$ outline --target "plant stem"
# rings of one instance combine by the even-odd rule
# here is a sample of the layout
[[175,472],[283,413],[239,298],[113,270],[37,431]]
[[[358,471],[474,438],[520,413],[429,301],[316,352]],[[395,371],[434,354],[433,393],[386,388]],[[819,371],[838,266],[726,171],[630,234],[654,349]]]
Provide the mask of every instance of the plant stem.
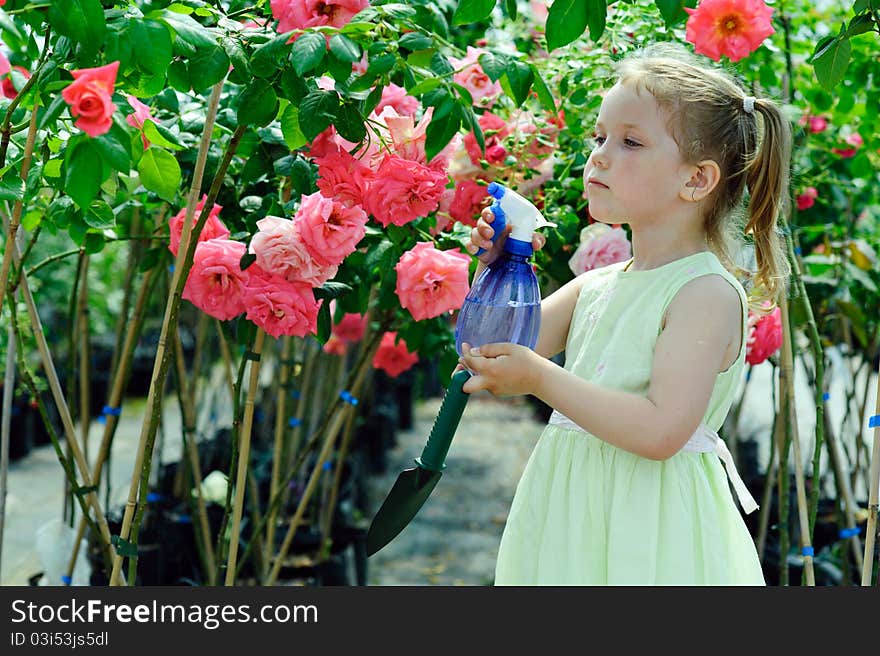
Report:
[[[132,531],[132,518],[138,501],[139,475],[149,481],[153,443],[158,425],[162,402],[162,394],[167,376],[170,352],[166,347],[169,334],[177,330],[177,320],[183,287],[192,264],[198,236],[207,220],[223,182],[226,171],[245,130],[244,126],[238,126],[230,141],[217,171],[211,188],[198,221],[192,231],[192,240],[185,227],[181,245],[176,261],[171,293],[167,302],[158,344],[146,409],[127,503],[120,532],[120,540],[127,540]],[[214,88],[208,108],[193,181],[201,180],[223,83],[221,80]],[[114,560],[110,585],[118,585],[122,558],[118,553]],[[194,206],[192,199],[198,194],[191,191],[187,211],[188,217]],[[140,499],[142,505],[146,499]]]
[[[226,573],[225,586],[234,586],[236,569],[236,561],[238,550],[240,529],[248,470],[251,432],[254,410],[254,402],[259,381],[260,359],[266,333],[258,327],[254,343],[248,390],[244,410],[244,420],[240,440],[238,467],[235,488],[235,500],[233,512],[229,550]],[[255,537],[259,533],[255,531],[251,534]]]
[[[294,367],[290,366],[291,350],[291,336],[285,336],[282,341],[281,361],[278,391],[276,397],[276,408],[272,468],[270,483],[270,499],[274,497],[278,491],[280,472],[283,454],[283,445],[284,429],[287,422],[286,411],[286,402],[288,395],[290,378]],[[267,527],[265,545],[266,549],[265,558],[267,562],[271,557],[271,551],[274,545],[275,522],[273,517],[268,517],[266,523]]]
[[[38,80],[44,64],[48,56],[51,33],[51,26],[47,25],[44,37],[43,51],[31,76],[7,107],[3,122],[0,126],[0,162],[0,169],[6,166],[6,156],[11,134],[11,117],[28,92]],[[37,108],[36,103],[32,111],[31,123],[36,127],[36,112]],[[0,287],[0,291],[5,289],[5,282]],[[22,179],[26,181],[26,176],[22,174]],[[27,147],[24,155],[27,157]]]
[[[869,491],[868,517],[866,531],[865,549],[863,561],[861,582],[862,586],[871,586],[874,561],[874,547],[877,531],[878,510],[880,510],[880,474],[880,425],[874,425],[873,444],[871,459],[871,477]],[[878,371],[877,383],[878,385],[874,417],[880,416],[880,371]],[[880,583],[880,576],[877,581]]]

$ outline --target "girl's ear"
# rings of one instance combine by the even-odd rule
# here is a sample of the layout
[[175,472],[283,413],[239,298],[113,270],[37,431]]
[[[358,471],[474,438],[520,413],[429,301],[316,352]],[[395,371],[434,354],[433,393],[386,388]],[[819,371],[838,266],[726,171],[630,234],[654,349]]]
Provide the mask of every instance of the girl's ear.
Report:
[[713,160],[703,160],[690,169],[692,173],[689,179],[686,180],[679,193],[681,199],[690,202],[699,202],[708,197],[720,182],[721,174],[719,165]]

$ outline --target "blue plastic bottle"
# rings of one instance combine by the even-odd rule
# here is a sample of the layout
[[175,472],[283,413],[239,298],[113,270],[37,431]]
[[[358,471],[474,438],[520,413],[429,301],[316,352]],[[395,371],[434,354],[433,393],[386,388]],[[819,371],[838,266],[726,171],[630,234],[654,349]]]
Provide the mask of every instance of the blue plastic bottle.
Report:
[[530,261],[533,251],[531,243],[534,230],[538,227],[556,225],[546,221],[538,209],[522,196],[494,182],[488,186],[487,192],[495,198],[491,208],[495,217],[492,226],[494,231],[493,242],[502,234],[508,221],[513,228],[505,243],[504,252],[480,274],[467,295],[459,315],[455,330],[455,340],[457,353],[462,356],[462,344],[467,343],[472,347],[497,342],[511,342],[535,349],[540,328],[541,300],[538,282]]

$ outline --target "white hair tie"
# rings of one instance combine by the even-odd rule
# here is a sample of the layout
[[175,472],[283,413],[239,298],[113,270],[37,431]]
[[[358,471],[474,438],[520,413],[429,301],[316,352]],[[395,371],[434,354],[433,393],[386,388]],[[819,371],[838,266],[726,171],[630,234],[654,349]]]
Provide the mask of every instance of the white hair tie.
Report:
[[743,107],[744,111],[751,114],[754,110],[756,98],[752,96],[745,96],[743,100]]

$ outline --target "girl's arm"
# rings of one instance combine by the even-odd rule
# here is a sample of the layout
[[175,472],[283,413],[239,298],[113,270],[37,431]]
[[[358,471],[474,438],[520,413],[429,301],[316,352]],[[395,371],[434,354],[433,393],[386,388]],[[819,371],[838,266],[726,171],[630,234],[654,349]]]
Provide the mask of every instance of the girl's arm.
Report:
[[467,367],[477,373],[464,386],[467,393],[485,388],[497,395],[531,393],[565,415],[588,432],[620,448],[650,459],[664,460],[678,452],[693,433],[705,414],[718,372],[722,369],[728,348],[739,344],[742,319],[741,303],[737,292],[721,276],[704,276],[685,285],[669,306],[666,324],[656,343],[649,390],[646,396],[605,388],[583,379],[517,345],[497,344],[481,348],[479,356],[468,355],[463,358]]

